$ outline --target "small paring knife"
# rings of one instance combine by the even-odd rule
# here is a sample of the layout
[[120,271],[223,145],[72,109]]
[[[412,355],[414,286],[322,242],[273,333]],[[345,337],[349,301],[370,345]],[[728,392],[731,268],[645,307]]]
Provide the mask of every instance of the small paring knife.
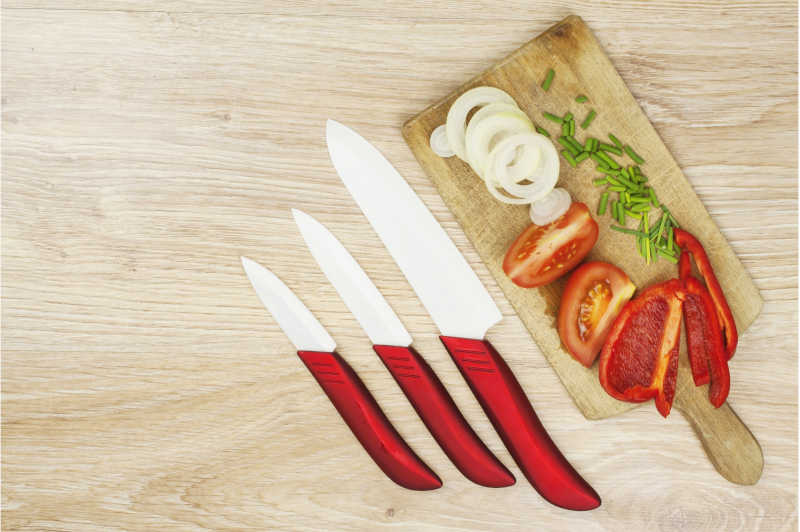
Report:
[[599,507],[602,501],[595,491],[575,470],[559,450],[539,420],[522,388],[504,360],[485,338],[488,329],[501,320],[502,316],[490,295],[446,233],[405,180],[378,150],[354,131],[335,121],[328,120],[326,130],[327,145],[332,163],[342,181],[396,262],[439,329],[442,341],[514,459],[534,488],[553,505],[572,510],[590,510]]
[[342,357],[335,350],[335,342],[309,310],[285,284],[269,270],[245,257],[241,257],[242,265],[259,298],[297,349],[298,355],[323,389],[348,426],[367,452],[388,477],[401,486],[413,490],[433,490],[442,486],[441,480],[414,452],[396,431],[362,381]]
[[291,209],[295,221],[311,253],[350,311],[370,338],[374,349],[405,394],[441,448],[465,477],[480,485],[488,487],[505,487],[515,484],[515,477],[491,452],[474,432],[433,370],[411,345],[412,339],[398,317],[357,262],[331,232],[313,217],[299,210]]

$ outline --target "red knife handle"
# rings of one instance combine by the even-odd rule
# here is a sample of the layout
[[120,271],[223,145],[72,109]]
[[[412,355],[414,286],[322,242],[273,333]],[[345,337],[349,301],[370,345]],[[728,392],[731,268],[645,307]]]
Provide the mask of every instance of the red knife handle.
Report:
[[505,487],[515,484],[515,479],[511,473],[491,452],[475,433],[456,406],[452,398],[426,361],[411,347],[375,345],[374,349],[405,394],[434,438],[453,463],[467,478],[480,485],[488,487]]
[[442,486],[441,480],[414,452],[396,431],[362,381],[342,357],[335,352],[298,351],[298,355],[313,375],[351,430],[367,452],[388,477],[401,486],[413,490],[433,490]]
[[520,385],[503,359],[488,341],[442,336],[442,341],[514,459],[534,488],[547,500],[557,506],[572,510],[591,510],[601,505],[600,497],[588,483],[575,471],[556,446],[542,425]]

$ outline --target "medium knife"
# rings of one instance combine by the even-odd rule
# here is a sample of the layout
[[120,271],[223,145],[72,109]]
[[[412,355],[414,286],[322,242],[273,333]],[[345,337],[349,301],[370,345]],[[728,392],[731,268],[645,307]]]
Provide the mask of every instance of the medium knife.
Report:
[[297,349],[298,355],[323,389],[348,426],[367,452],[388,477],[399,485],[412,490],[430,490],[440,488],[442,483],[438,476],[418,457],[397,432],[386,417],[362,381],[342,357],[335,350],[335,342],[308,309],[286,285],[270,271],[252,260],[242,256],[242,265],[259,298]]
[[546,432],[520,385],[504,360],[485,338],[486,331],[503,317],[485,288],[446,233],[408,184],[378,150],[354,131],[335,121],[328,120],[326,130],[327,145],[332,163],[341,179],[400,268],[439,329],[442,341],[512,456],[534,488],[550,503],[571,510],[588,510],[598,507],[601,501],[597,493],[571,466]]
[[515,478],[478,437],[460,412],[449,394],[432,369],[411,345],[412,339],[398,317],[361,267],[333,234],[312,216],[292,208],[295,221],[313,256],[326,276],[373,343],[373,348],[403,391],[437,442],[453,463],[467,478],[480,485],[490,487],[504,487],[515,484]]

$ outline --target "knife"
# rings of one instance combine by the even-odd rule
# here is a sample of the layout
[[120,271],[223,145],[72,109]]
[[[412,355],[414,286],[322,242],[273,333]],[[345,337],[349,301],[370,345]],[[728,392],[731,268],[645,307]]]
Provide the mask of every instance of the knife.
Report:
[[339,176],[400,268],[440,331],[440,338],[512,456],[533,487],[551,504],[573,510],[589,510],[600,506],[600,497],[567,461],[542,426],[523,390],[506,363],[484,336],[489,328],[501,320],[502,315],[485,288],[443,229],[408,184],[378,150],[354,131],[335,121],[328,119],[326,129],[327,144],[331,160]]
[[399,485],[412,490],[430,490],[440,488],[442,483],[438,476],[418,457],[397,432],[386,417],[362,381],[342,357],[335,350],[335,342],[308,309],[286,285],[270,271],[252,260],[242,256],[242,265],[259,298],[297,349],[298,355],[320,385],[351,430],[367,452],[388,477]]
[[451,397],[432,369],[411,345],[412,339],[398,317],[357,262],[329,230],[310,215],[292,208],[295,221],[313,256],[346,305],[370,338],[374,349],[407,397],[434,438],[453,463],[467,478],[480,485],[490,487],[504,487],[515,484],[514,476],[491,452],[475,433],[458,409]]

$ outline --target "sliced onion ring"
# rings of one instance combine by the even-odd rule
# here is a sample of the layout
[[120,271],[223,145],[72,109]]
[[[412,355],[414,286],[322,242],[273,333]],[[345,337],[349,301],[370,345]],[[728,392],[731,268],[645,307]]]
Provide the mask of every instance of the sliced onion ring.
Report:
[[[559,176],[560,162],[558,154],[551,141],[542,135],[534,132],[526,132],[512,135],[501,140],[493,149],[489,157],[488,166],[488,171],[490,178],[512,195],[528,198],[532,202],[542,199],[555,187]],[[512,150],[517,151],[538,153],[538,166],[531,172],[521,177],[517,174],[512,174],[504,163],[508,157],[507,153]],[[528,180],[529,184],[519,184],[524,180]]]
[[447,138],[445,125],[441,125],[436,128],[432,132],[429,140],[431,149],[440,157],[447,158],[456,154],[452,149]]
[[456,99],[449,109],[446,121],[446,130],[449,143],[456,155],[464,161],[468,161],[465,144],[466,120],[469,113],[474,108],[496,102],[503,102],[516,106],[514,99],[503,90],[493,87],[484,86],[474,88],[466,92]]
[[568,209],[572,201],[568,191],[560,187],[554,188],[551,192],[541,199],[531,204],[530,215],[532,222],[536,225],[541,226],[546,225],[554,221],[564,214]]
[[502,111],[491,114],[482,118],[477,123],[474,118],[468,127],[466,137],[466,146],[469,157],[468,162],[479,175],[486,180],[485,175],[489,153],[496,143],[507,136],[517,133],[531,132],[535,129],[529,118],[520,110],[513,111]]

